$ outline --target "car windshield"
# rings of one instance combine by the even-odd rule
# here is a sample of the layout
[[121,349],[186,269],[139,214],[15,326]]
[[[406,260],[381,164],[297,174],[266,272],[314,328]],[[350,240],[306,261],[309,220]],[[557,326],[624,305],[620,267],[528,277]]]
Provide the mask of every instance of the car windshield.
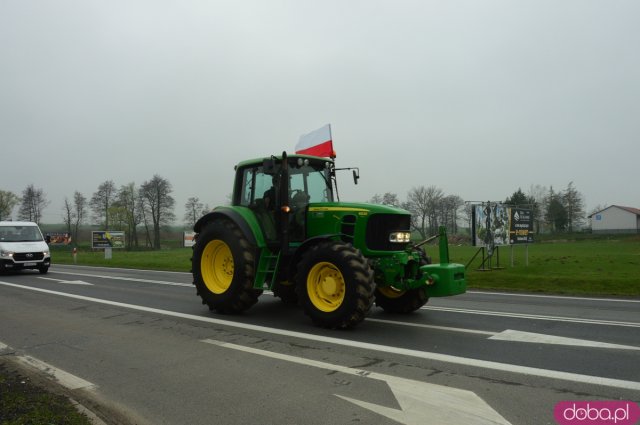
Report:
[[43,241],[42,234],[36,226],[4,226],[0,227],[0,241],[9,242],[32,242]]

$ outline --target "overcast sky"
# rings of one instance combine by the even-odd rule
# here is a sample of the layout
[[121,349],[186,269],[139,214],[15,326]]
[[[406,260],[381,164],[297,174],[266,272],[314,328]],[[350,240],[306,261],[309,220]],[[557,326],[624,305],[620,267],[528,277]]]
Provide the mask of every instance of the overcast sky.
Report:
[[232,186],[233,166],[241,160],[292,151],[300,135],[331,123],[338,167],[360,166],[361,178],[357,187],[346,173],[339,188],[342,200],[366,201],[376,193],[395,192],[403,201],[411,187],[433,185],[469,201],[503,200],[520,187],[526,193],[532,184],[563,189],[571,182],[584,195],[587,209],[606,204],[640,207],[639,171],[640,143],[640,1],[541,0],[523,1],[417,1],[125,0],[0,0],[0,189],[20,194],[30,183],[44,190],[50,203],[44,212],[43,223],[62,222],[62,203],[77,190],[90,198],[102,181],[113,180],[117,187],[132,182],[138,185],[158,174],[172,182],[178,220],[182,220],[186,199],[195,196],[212,207],[226,202]]

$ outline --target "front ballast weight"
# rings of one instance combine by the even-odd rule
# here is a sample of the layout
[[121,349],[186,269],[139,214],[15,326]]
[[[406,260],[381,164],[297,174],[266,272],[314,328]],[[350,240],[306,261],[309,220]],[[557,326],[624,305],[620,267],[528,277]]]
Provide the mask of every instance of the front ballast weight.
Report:
[[[419,243],[412,246],[410,250],[387,257],[378,258],[374,261],[376,272],[376,283],[379,289],[390,287],[397,291],[423,290],[427,297],[440,297],[458,295],[466,292],[465,265],[450,262],[447,233],[445,226],[439,226],[439,233]],[[425,256],[421,246],[439,238],[439,250],[440,262],[432,265],[429,258]],[[416,262],[416,256],[420,258]]]
[[437,264],[431,264],[423,266],[419,269],[427,276],[427,292],[430,297],[439,297],[463,294],[466,290],[465,265],[456,263],[450,263],[448,241],[445,226],[439,226],[439,246],[440,262]]

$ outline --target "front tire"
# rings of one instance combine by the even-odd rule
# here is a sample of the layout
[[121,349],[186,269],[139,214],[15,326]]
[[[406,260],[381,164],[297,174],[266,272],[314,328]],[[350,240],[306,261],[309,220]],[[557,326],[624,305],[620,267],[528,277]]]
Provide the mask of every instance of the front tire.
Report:
[[193,249],[192,266],[193,282],[197,289],[197,293],[202,299],[202,303],[208,305],[210,309],[226,314],[235,314],[245,311],[256,303],[261,291],[254,290],[253,285],[255,274],[255,250],[240,229],[231,221],[222,219],[209,222],[199,235]]
[[[401,290],[397,289],[392,286],[377,287],[375,291],[375,300],[376,306],[381,307],[386,313],[395,313],[406,314],[417,310],[427,303],[429,299],[424,288],[418,288],[407,290]],[[431,259],[420,248],[419,253],[420,255],[419,266],[431,264]]]
[[373,302],[373,294],[374,286],[373,273],[367,261],[359,251],[349,244],[333,241],[325,241],[319,243],[304,254],[297,270],[296,283],[299,300],[305,312],[317,326],[329,328],[350,328],[363,321]]
[[49,269],[49,266],[39,266],[38,269],[40,274],[47,274]]
[[399,313],[403,314],[410,313],[420,308],[428,302],[428,298],[424,289],[425,288],[419,288],[407,290],[399,290],[390,286],[386,287],[376,288],[375,295],[375,302],[377,306],[383,308],[386,313]]

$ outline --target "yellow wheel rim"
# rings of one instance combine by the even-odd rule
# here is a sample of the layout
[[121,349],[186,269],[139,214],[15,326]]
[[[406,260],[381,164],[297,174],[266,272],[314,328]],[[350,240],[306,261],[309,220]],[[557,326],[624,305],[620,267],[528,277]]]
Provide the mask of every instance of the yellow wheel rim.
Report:
[[226,243],[220,240],[212,240],[205,247],[202,255],[201,264],[201,273],[204,283],[210,291],[216,294],[221,294],[228,290],[232,282],[234,273],[234,263],[233,256],[229,247]]
[[332,312],[338,309],[344,301],[346,286],[342,273],[332,264],[328,262],[319,262],[312,267],[307,276],[307,290],[311,303],[319,310],[325,312]]
[[387,298],[389,298],[393,299],[398,298],[405,294],[406,291],[397,289],[395,287],[391,286],[387,286],[385,287],[379,287],[378,290],[381,294]]

